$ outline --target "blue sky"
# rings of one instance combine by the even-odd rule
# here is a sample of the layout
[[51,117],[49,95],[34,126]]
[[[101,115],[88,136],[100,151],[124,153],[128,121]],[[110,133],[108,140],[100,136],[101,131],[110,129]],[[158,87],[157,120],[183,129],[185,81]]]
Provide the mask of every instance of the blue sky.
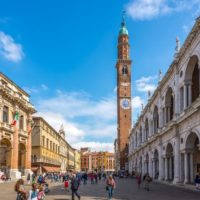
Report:
[[178,36],[182,44],[193,24],[195,19],[200,13],[200,0],[123,0],[119,1],[113,0],[82,0],[70,1],[62,0],[24,1],[8,0],[1,2],[0,13],[0,69],[4,73],[31,95],[31,101],[38,111],[37,115],[43,116],[48,122],[58,130],[61,124],[64,124],[67,140],[75,147],[88,146],[95,150],[104,149],[109,150],[113,149],[113,141],[116,136],[116,70],[117,40],[121,19],[122,10],[126,9],[127,15],[126,19],[130,37],[132,68],[133,121],[135,121],[141,108],[141,103],[145,104],[148,90],[154,91],[158,81],[158,72],[160,68],[165,73],[173,59],[176,44],[174,39]]

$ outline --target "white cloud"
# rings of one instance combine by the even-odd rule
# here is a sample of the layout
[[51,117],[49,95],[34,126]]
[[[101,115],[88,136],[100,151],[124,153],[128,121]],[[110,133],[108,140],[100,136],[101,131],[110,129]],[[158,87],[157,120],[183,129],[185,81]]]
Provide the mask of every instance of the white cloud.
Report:
[[24,90],[29,94],[34,94],[32,93],[36,94],[39,93],[43,91],[45,91],[49,89],[47,85],[43,84],[42,84],[38,87],[23,87]]
[[[116,105],[116,98],[113,96],[108,97],[97,100],[95,100],[85,92],[64,92],[59,90],[55,97],[39,100],[36,105],[37,110],[40,111],[36,115],[42,117],[49,123],[57,130],[59,130],[61,124],[63,124],[66,132],[66,137],[67,141],[75,147],[79,144],[90,144],[90,148],[95,142],[96,148],[100,149],[100,147],[104,148],[105,150],[109,148],[110,150],[112,145],[105,143],[101,146],[99,141],[113,141],[116,136],[116,121],[117,117],[116,114],[117,110]],[[85,143],[85,141],[89,141],[89,143]]]
[[19,44],[15,43],[14,39],[9,35],[5,34],[4,32],[0,31],[0,54],[6,59],[13,62],[17,62],[21,61],[23,56],[24,56],[24,52],[23,52],[21,44]]
[[151,93],[156,89],[155,80],[158,79],[158,76],[150,76],[148,77],[143,77],[138,80],[136,80],[136,89],[140,92],[146,92],[150,91]]
[[179,12],[194,9],[196,10],[196,12],[199,10],[200,6],[200,0],[131,0],[131,2],[126,6],[127,12],[133,19],[137,19],[142,20],[155,18],[155,17],[168,14],[174,12]]
[[44,84],[42,84],[41,87],[43,90],[48,90],[48,86]]
[[142,103],[144,106],[144,101],[140,96],[136,96],[132,98],[132,108],[134,109],[141,108]]

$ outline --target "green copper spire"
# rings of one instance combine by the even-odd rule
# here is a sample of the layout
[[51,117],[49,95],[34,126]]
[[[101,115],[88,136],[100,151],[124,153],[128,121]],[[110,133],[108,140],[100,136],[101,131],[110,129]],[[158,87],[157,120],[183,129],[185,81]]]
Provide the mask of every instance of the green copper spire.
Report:
[[128,35],[128,31],[126,27],[125,18],[125,11],[123,11],[122,20],[121,27],[119,33],[119,35]]

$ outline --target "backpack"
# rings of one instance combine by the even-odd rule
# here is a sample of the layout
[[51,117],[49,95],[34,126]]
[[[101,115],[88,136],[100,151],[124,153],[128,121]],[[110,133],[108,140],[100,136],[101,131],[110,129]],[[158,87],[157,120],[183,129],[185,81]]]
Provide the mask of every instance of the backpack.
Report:
[[79,184],[78,180],[74,180],[73,183],[73,189],[77,190],[79,186]]
[[38,193],[37,191],[32,191],[31,195],[31,199],[37,199]]
[[41,176],[39,176],[38,181],[41,182],[43,181],[43,177]]

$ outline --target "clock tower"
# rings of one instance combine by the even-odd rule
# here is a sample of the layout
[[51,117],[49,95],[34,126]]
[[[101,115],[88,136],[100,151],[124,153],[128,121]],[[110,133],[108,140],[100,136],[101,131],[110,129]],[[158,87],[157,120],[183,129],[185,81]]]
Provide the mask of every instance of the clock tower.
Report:
[[129,49],[130,48],[129,44],[129,40],[128,31],[126,27],[125,18],[124,14],[123,16],[121,26],[119,33],[118,40],[118,57],[116,66],[117,72],[117,113],[118,131],[117,129],[118,134],[117,139],[118,143],[117,162],[119,165],[120,170],[128,170],[128,141],[129,133],[131,129],[132,125],[131,124],[132,119],[131,104],[131,61],[129,55],[130,54]]

